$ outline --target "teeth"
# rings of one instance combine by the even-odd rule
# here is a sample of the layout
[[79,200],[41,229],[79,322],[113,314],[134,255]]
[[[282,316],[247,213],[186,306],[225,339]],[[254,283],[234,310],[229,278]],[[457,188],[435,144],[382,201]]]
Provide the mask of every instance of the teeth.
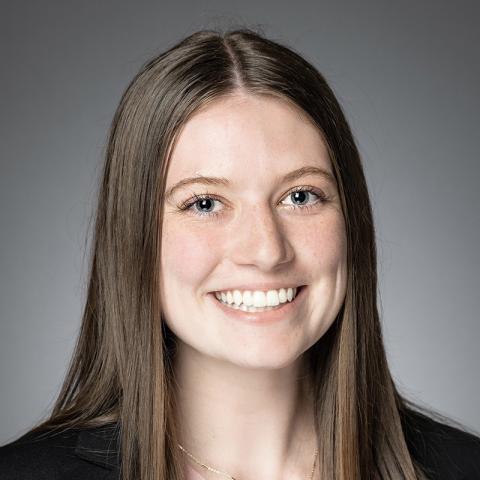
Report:
[[278,290],[269,290],[268,292],[260,291],[246,291],[242,292],[238,290],[230,291],[215,292],[216,298],[224,303],[234,306],[243,310],[248,307],[256,308],[271,307],[275,307],[281,304],[292,301],[295,297],[298,289],[296,288],[282,288]]
[[268,306],[276,306],[280,304],[278,295],[275,290],[271,290],[267,292],[266,298],[266,302]]
[[242,303],[243,299],[241,292],[239,290],[235,290],[233,293],[233,297],[235,305],[239,305]]

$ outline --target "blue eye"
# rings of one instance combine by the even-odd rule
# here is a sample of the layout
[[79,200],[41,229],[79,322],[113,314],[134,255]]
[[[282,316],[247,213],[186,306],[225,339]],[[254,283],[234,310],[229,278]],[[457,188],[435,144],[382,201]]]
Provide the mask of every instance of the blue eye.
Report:
[[[309,210],[325,203],[328,201],[327,196],[322,192],[310,187],[297,187],[286,194],[286,198],[291,198],[295,202],[299,202],[298,204],[294,203],[286,206],[291,209]],[[185,211],[190,211],[193,215],[201,217],[215,217],[221,214],[221,211],[217,212],[213,211],[216,202],[221,202],[215,195],[208,193],[200,195],[196,195],[179,206],[180,210]],[[309,204],[308,201],[312,195],[318,199],[314,202]]]

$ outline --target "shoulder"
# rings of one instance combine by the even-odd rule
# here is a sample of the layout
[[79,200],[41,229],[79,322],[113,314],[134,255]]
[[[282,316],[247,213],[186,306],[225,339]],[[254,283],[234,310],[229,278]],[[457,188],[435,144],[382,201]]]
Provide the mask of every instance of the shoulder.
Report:
[[412,456],[424,469],[431,480],[469,480],[480,479],[480,437],[461,428],[450,424],[456,423],[447,418],[437,419],[416,411],[408,410],[402,414],[402,423],[408,448]]
[[16,440],[0,447],[0,480],[78,480],[83,479],[96,480],[112,478],[112,469],[98,452],[103,450],[95,450],[97,439],[99,437],[104,444],[106,438],[99,429],[91,430],[70,429],[62,431],[29,432]]

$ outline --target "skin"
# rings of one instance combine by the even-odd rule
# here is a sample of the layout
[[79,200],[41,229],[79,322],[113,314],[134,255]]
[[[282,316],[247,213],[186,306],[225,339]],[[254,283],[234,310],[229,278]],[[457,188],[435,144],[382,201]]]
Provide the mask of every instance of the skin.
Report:
[[[322,167],[333,175],[331,163],[322,135],[297,107],[277,98],[239,92],[234,96],[214,101],[195,114],[184,125],[174,146],[167,176],[166,190],[184,178],[198,174],[229,178],[230,185],[191,185],[177,191],[164,205],[161,265],[161,297],[166,322],[177,337],[178,348],[174,366],[178,387],[178,405],[181,422],[181,444],[206,464],[241,480],[267,479],[292,480],[307,478],[312,468],[316,445],[311,398],[306,386],[303,354],[324,335],[334,320],[345,298],[347,273],[345,224],[336,185],[320,176],[310,175],[283,184],[274,178],[298,168],[312,165]],[[220,309],[211,293],[231,286],[278,280],[288,285],[308,285],[305,298],[290,315],[278,322],[266,326],[252,325],[234,320]],[[180,210],[180,204],[206,192],[214,197],[206,206],[194,205],[188,210]],[[311,188],[313,192],[298,200],[288,191],[299,186]],[[223,478],[187,460],[190,466],[206,478]],[[318,190],[329,197],[326,203],[319,202]],[[201,212],[219,213],[216,217],[194,215]],[[302,210],[302,202],[312,208]]]

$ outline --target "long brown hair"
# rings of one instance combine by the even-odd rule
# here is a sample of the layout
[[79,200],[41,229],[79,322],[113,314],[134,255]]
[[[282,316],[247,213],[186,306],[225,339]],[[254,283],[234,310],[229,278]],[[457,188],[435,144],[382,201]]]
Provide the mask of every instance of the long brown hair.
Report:
[[114,422],[121,426],[122,480],[159,480],[182,479],[184,458],[177,447],[178,420],[175,416],[172,360],[175,344],[173,335],[164,322],[159,296],[161,238],[165,181],[171,150],[181,126],[201,107],[214,100],[241,90],[252,95],[274,95],[293,103],[302,109],[323,135],[328,147],[344,214],[348,246],[348,275],[346,296],[337,318],[326,334],[307,352],[315,400],[315,414],[322,478],[348,480],[372,478],[425,478],[408,451],[400,417],[414,404],[398,393],[388,368],[377,306],[377,275],[375,234],[370,200],[358,150],[342,109],[324,77],[294,50],[266,38],[257,32],[244,28],[226,32],[207,30],[196,32],[145,64],[126,89],[114,116],[109,136],[94,228],[88,286],[81,330],[68,373],[50,416],[36,429],[98,426]]

